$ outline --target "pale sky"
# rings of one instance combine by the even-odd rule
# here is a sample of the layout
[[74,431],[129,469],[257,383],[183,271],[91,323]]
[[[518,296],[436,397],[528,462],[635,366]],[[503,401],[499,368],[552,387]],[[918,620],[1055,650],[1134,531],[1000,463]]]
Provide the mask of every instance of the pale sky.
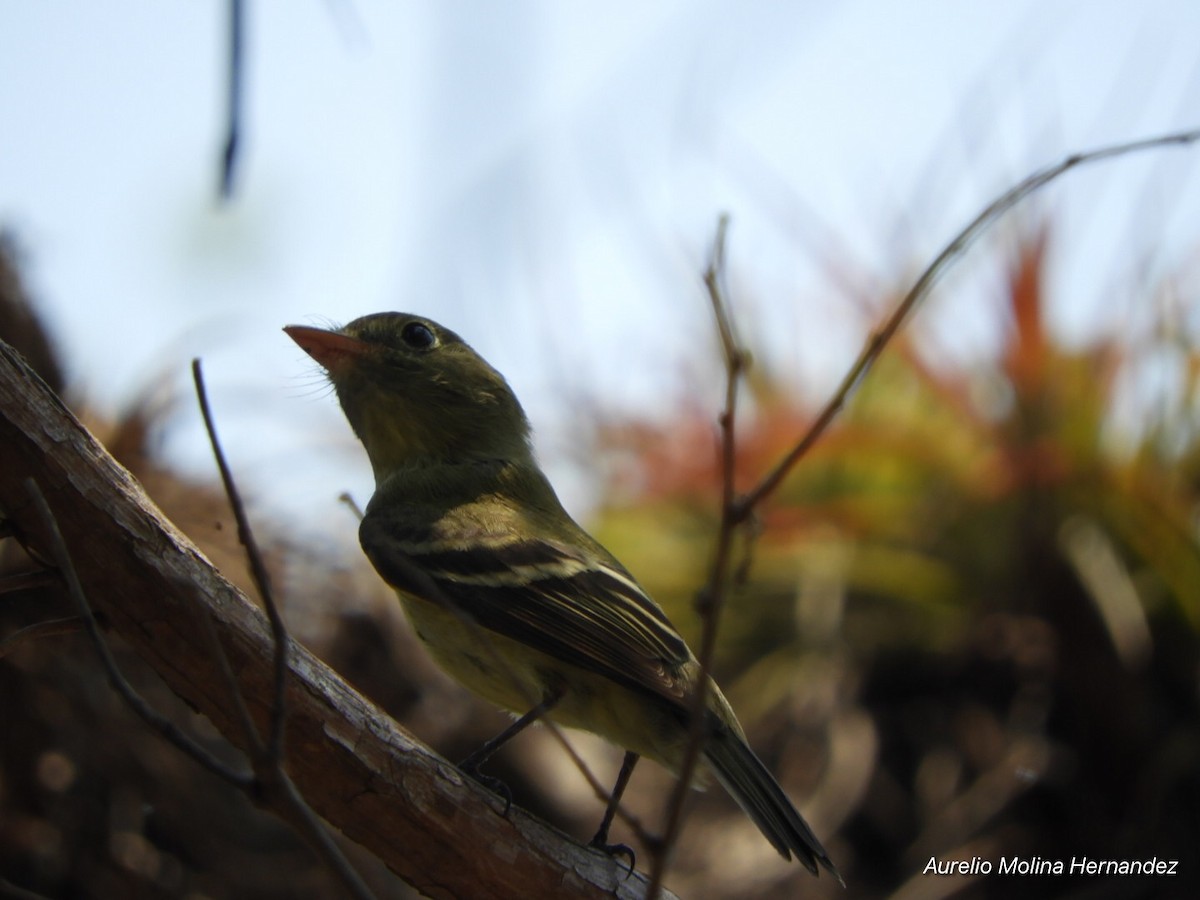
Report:
[[[29,283],[61,344],[73,381],[97,409],[111,414],[153,384],[173,384],[185,398],[165,440],[168,451],[194,474],[212,472],[187,384],[190,357],[203,357],[227,450],[248,491],[282,509],[346,525],[331,512],[341,489],[369,497],[370,473],[331,397],[316,391],[312,365],[278,330],[285,324],[343,320],[388,308],[424,313],[457,330],[511,380],[541,433],[540,452],[565,484],[567,505],[587,506],[586,477],[562,453],[570,411],[581,398],[653,414],[696,383],[716,397],[710,320],[698,279],[719,212],[731,214],[730,283],[738,308],[767,357],[812,395],[828,388],[861,345],[871,324],[843,280],[865,291],[898,288],[987,201],[1035,168],[1095,146],[1200,126],[1200,2],[1171,2],[933,2],[412,2],[353,0],[250,2],[245,149],[235,200],[224,208],[215,201],[224,106],[225,2],[0,2],[0,226],[15,232],[26,252]],[[1055,325],[1071,340],[1139,324],[1137,285],[1190,264],[1194,285],[1200,224],[1200,148],[1166,151],[1073,174],[1026,207],[1055,220]],[[965,358],[995,345],[999,327],[988,279],[997,255],[978,247],[917,319],[946,353]]]

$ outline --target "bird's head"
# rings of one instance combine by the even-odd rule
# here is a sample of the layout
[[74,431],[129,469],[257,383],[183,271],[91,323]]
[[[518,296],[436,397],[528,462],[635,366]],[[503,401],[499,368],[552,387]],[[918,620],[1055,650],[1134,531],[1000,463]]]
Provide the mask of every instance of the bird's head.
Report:
[[526,461],[530,456],[529,427],[524,412],[505,379],[455,333],[424,317],[403,313],[381,313],[361,317],[336,330],[290,325],[283,330],[326,371],[349,422],[368,452],[378,484],[395,469],[431,462],[452,463],[492,460]]

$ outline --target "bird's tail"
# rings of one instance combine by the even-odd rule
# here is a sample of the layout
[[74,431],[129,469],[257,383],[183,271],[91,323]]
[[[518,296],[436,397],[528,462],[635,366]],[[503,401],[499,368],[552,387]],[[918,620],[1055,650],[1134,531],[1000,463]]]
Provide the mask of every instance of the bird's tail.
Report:
[[705,757],[717,779],[779,852],[789,860],[793,855],[816,876],[819,863],[844,886],[844,881],[819,841],[769,771],[742,739],[730,729],[722,727],[709,737],[705,750]]

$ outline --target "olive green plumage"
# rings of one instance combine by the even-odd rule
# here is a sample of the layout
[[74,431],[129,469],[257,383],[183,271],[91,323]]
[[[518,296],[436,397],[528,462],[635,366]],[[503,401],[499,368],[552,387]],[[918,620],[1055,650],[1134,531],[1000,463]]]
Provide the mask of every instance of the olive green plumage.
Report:
[[[287,333],[326,369],[346,416],[370,457],[377,485],[359,530],[362,547],[381,576],[396,590],[415,629],[440,665],[468,688],[499,706],[522,713],[549,697],[561,695],[549,716],[559,723],[597,733],[623,747],[677,770],[688,741],[689,697],[703,675],[695,657],[661,610],[620,563],[571,519],[533,458],[526,415],[504,379],[452,331],[416,315],[386,313],[363,317],[334,332],[292,325]],[[752,752],[728,702],[712,680],[708,680],[704,763],[785,858],[795,857],[816,874],[818,862],[841,880],[822,846],[767,769]]]

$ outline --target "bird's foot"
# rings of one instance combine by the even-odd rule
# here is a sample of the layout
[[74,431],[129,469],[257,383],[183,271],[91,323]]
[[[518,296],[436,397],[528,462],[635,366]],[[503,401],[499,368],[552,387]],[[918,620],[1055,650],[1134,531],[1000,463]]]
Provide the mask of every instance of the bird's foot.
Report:
[[607,844],[607,834],[599,833],[590,841],[588,846],[601,851],[612,857],[623,856],[627,858],[628,862],[627,877],[632,874],[636,866],[636,854],[630,846],[622,843]]

